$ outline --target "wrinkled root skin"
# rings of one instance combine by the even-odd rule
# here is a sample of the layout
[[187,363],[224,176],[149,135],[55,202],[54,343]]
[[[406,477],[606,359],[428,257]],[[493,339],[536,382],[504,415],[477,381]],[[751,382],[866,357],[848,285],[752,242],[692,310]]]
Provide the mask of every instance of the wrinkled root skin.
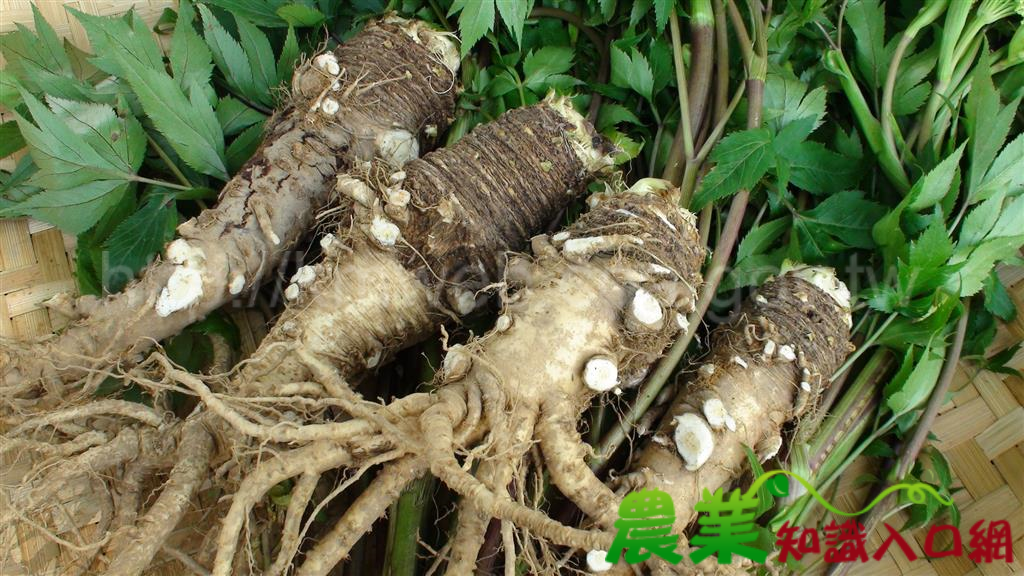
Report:
[[[699,377],[678,394],[653,436],[631,465],[632,477],[639,479],[631,489],[660,489],[670,496],[675,506],[676,521],[672,532],[682,534],[696,516],[694,508],[704,491],[726,487],[746,467],[747,459],[743,445],[756,450],[763,442],[781,438],[782,425],[798,415],[799,397],[804,396],[800,382],[808,382],[818,393],[850,352],[848,314],[834,299],[812,284],[789,272],[766,283],[750,296],[731,322],[716,328],[711,337],[711,355],[703,362],[715,368],[698,370]],[[735,431],[725,427],[712,431],[714,446],[710,457],[695,471],[688,471],[674,443],[675,417],[685,414],[695,414],[702,418],[704,401],[719,398],[735,422]],[[784,344],[795,349],[795,359],[787,360],[776,352]],[[700,567],[682,564],[677,568],[685,573],[700,573]],[[764,353],[767,341],[775,342],[775,354]],[[631,573],[619,567],[618,575]]]
[[[662,192],[612,194],[554,241],[543,235],[533,239],[534,258],[514,257],[505,273],[509,291],[503,312],[510,322],[463,346],[452,346],[441,369],[430,404],[416,406],[420,416],[394,422],[401,431],[381,431],[387,441],[375,449],[390,460],[359,500],[339,519],[339,525],[364,531],[409,481],[427,470],[462,497],[460,529],[453,537],[452,549],[460,550],[447,571],[453,574],[469,573],[476,561],[482,528],[492,516],[509,522],[532,537],[583,550],[608,547],[613,537],[608,531],[576,529],[553,521],[547,514],[510,498],[504,488],[524,453],[538,440],[560,489],[605,523],[616,498],[587,468],[576,427],[580,414],[597,393],[585,385],[582,372],[593,357],[612,358],[626,374],[657,358],[679,329],[674,315],[691,311],[703,256],[691,215],[677,207],[675,192]],[[309,553],[297,573],[306,576],[324,574],[344,558],[359,535],[347,535],[342,545],[323,542]],[[268,478],[264,469],[285,470],[293,476],[311,470],[292,464],[303,450],[282,454],[257,468],[239,491],[248,497],[285,478],[284,473]],[[220,548],[213,575],[230,575],[241,521],[249,512],[238,496],[220,537]],[[627,329],[630,305],[641,288],[654,296],[666,321],[641,329]],[[606,234],[622,241],[601,243],[602,249],[582,254],[564,249],[566,238],[584,239]],[[467,471],[456,452],[482,462],[477,477]],[[352,451],[363,441],[348,439]],[[577,486],[588,486],[588,491],[570,492]],[[251,479],[264,478],[257,486]]]
[[[236,379],[245,395],[279,395],[279,386],[309,380],[309,368],[292,352],[299,348],[335,366],[349,381],[387,361],[396,351],[424,340],[439,324],[472,311],[486,300],[475,294],[502,277],[506,251],[522,249],[531,235],[547,224],[592,179],[599,166],[585,166],[574,146],[574,141],[591,141],[595,133],[588,124],[576,125],[547,103],[513,110],[490,123],[479,126],[452,146],[409,163],[396,179],[388,170],[373,170],[358,180],[343,176],[338,186],[351,208],[352,218],[324,241],[326,259],[311,269],[316,279],[306,286],[295,285],[301,291]],[[401,235],[392,246],[384,246],[375,235],[383,225],[394,225]]]
[[[217,206],[178,226],[178,237],[203,254],[202,260],[192,263],[202,277],[202,296],[186,307],[163,316],[155,309],[160,294],[181,264],[168,259],[158,260],[122,292],[72,309],[90,312],[58,335],[21,354],[7,359],[3,370],[4,388],[24,394],[31,392],[30,383],[40,377],[69,381],[83,377],[82,365],[129,359],[161,339],[174,335],[232,299],[231,283],[247,291],[265,281],[282,257],[313,227],[313,217],[332,197],[335,174],[350,169],[355,161],[386,155],[379,144],[382,135],[402,129],[413,136],[432,126],[432,133],[443,132],[452,117],[456,95],[454,73],[426,48],[426,39],[438,36],[415,22],[390,23],[370,23],[363,32],[333,51],[339,75],[333,76],[313,60],[296,69],[290,103],[269,121],[263,145],[222,191]],[[326,114],[321,102],[328,96],[340,104],[334,114]]]

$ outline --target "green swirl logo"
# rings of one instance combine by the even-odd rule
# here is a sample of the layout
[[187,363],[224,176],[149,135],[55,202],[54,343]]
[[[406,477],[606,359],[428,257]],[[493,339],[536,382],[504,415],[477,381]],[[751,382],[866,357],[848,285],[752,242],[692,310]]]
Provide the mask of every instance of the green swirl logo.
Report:
[[805,489],[819,504],[830,512],[838,516],[851,517],[862,515],[870,510],[892,493],[905,490],[910,501],[915,504],[925,504],[929,495],[944,506],[951,506],[953,502],[939,494],[932,486],[921,482],[913,483],[901,483],[889,487],[879,494],[861,510],[850,512],[843,511],[836,508],[821,495],[810,482],[798,475],[788,470],[773,470],[758,477],[745,494],[746,498],[756,498],[759,490],[765,483],[771,495],[779,497],[787,496],[789,491],[789,483],[785,477],[787,476],[799,482]]

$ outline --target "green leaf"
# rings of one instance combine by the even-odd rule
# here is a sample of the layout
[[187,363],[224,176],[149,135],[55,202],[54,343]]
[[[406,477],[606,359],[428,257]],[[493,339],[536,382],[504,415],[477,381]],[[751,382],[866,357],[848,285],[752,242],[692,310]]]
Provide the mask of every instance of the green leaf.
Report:
[[243,131],[229,146],[226,153],[227,161],[229,169],[232,174],[236,173],[255,152],[262,140],[262,134],[264,122],[260,121]]
[[874,89],[878,89],[883,83],[888,66],[888,59],[885,44],[885,8],[876,0],[851,0],[847,5],[845,13],[845,19],[855,37],[856,57],[857,66],[863,76]]
[[511,33],[517,45],[521,45],[523,27],[526,19],[532,9],[534,4],[534,0],[496,0],[495,2],[500,16],[502,20]]
[[636,125],[642,125],[640,119],[629,109],[621,105],[613,103],[602,104],[599,112],[596,124],[598,131],[601,132],[618,124],[624,122]]
[[25,141],[21,134],[16,122],[12,120],[7,122],[0,123],[0,158],[4,158],[25,147]]
[[652,99],[653,83],[653,74],[647,59],[635,47],[631,49],[631,55],[627,55],[624,51],[613,45],[611,49],[611,80],[614,85],[625,88],[630,88],[648,100]]
[[283,6],[277,9],[276,14],[290,26],[299,27],[311,27],[318,26],[326,20],[326,16],[318,10],[302,4],[295,3]]
[[615,129],[610,129],[601,133],[608,138],[619,152],[615,155],[613,159],[616,165],[623,164],[631,160],[639,155],[643,148],[643,142],[637,142],[625,134]]
[[796,222],[804,227],[813,236],[822,233],[835,237],[847,246],[866,249],[875,247],[871,232],[873,226],[885,212],[885,208],[879,204],[866,199],[862,191],[843,191],[828,197],[811,210],[796,215]]
[[294,27],[289,27],[285,42],[282,48],[277,64],[277,76],[280,82],[287,84],[291,81],[296,63],[300,55],[300,51],[297,40]]
[[737,250],[736,261],[741,261],[750,256],[763,253],[784,233],[791,228],[792,219],[787,216],[761,224],[750,230],[741,241]]
[[265,119],[265,115],[255,110],[238,100],[229,96],[225,96],[219,100],[215,113],[225,136],[236,135],[246,128]]
[[773,132],[778,133],[786,127],[798,122],[799,128],[791,127],[793,141],[802,141],[820,125],[824,118],[826,110],[826,92],[824,87],[818,87],[807,94],[807,85],[796,77],[791,71],[782,69],[773,69],[766,78],[764,101],[764,119]]
[[47,189],[0,213],[4,216],[15,215],[29,216],[53,224],[68,234],[77,235],[89,229],[111,208],[117,203],[129,186],[125,183],[114,180],[96,180],[72,188],[59,190]]
[[[128,74],[127,66],[164,71],[163,55],[150,30],[141,19],[133,16],[131,25],[127,20],[91,15],[68,8],[85,29],[88,35],[93,51],[97,56],[91,60],[100,69],[117,77],[127,78]],[[115,52],[120,55],[119,59],[112,56]],[[128,59],[129,63],[121,62]]]
[[983,178],[989,169],[999,150],[1003,145],[1008,135],[1015,112],[1020,103],[1020,98],[1005,108],[1000,108],[1000,97],[992,81],[988,54],[983,54],[975,68],[970,90],[965,107],[970,159],[969,196],[969,203],[975,199]]
[[289,24],[276,12],[279,8],[287,4],[289,0],[262,0],[258,1],[248,0],[204,0],[205,4],[216,6],[231,14],[241,16],[261,27],[285,27]]
[[1005,190],[1009,196],[1024,190],[1024,132],[1004,147],[991,166],[979,185],[977,192],[972,200],[984,200],[1000,190]]
[[[223,159],[223,138],[213,110],[205,96],[199,95],[199,90],[194,88],[186,90],[190,96],[166,73],[161,62],[157,67],[149,66],[132,51],[132,45],[139,43],[129,37],[115,37],[114,34],[135,34],[125,28],[109,26],[87,18],[91,25],[90,38],[94,45],[100,44],[107,47],[106,57],[127,81],[138,98],[146,114],[187,164],[197,171],[226,180],[227,174]],[[111,21],[100,17],[100,21]]]
[[1002,211],[1004,200],[1006,195],[1005,191],[997,191],[993,196],[982,202],[968,213],[961,228],[958,241],[958,248],[973,247],[980,243],[990,232],[999,218]]
[[998,237],[985,241],[972,251],[968,257],[956,256],[949,263],[954,264],[964,263],[959,271],[947,281],[946,288],[965,297],[973,295],[982,289],[984,281],[998,262],[1015,256],[1024,243],[1024,234],[1016,236],[1008,236]]
[[278,85],[278,81],[276,63],[274,53],[269,41],[265,34],[249,21],[236,15],[235,18],[242,47],[249,61],[256,89],[265,94],[265,99],[260,101],[272,105],[273,99],[270,90]]
[[722,139],[711,153],[710,159],[716,166],[707,174],[692,201],[691,210],[699,210],[709,203],[733,194],[741,189],[749,189],[759,182],[771,166],[774,160],[771,134],[766,127],[735,132]]
[[212,52],[214,62],[232,88],[246,98],[264,103],[269,102],[269,95],[258,89],[250,61],[242,47],[223,27],[206,6],[200,4],[198,8],[202,17],[204,36]]
[[0,104],[12,110],[20,101],[19,86],[35,94],[44,93],[68,99],[93,100],[97,91],[90,85],[80,80],[75,74],[75,69],[56,34],[33,4],[35,25],[38,36],[19,23],[15,31],[0,35],[0,53],[6,61],[4,70],[0,77]]
[[102,180],[114,180],[116,185],[132,178],[141,162],[144,143],[141,127],[134,118],[118,119],[112,108],[99,104],[88,104],[51,97],[50,102],[56,112],[50,110],[24,90],[21,95],[38,127],[15,112],[20,131],[28,144],[30,153],[40,170],[33,178],[33,183],[43,187],[58,190]]
[[535,91],[546,83],[549,77],[562,74],[572,68],[573,50],[568,47],[547,46],[528,53],[523,62],[524,85]]
[[194,10],[190,2],[186,0],[180,0],[178,17],[172,38],[169,58],[173,76],[182,90],[187,91],[194,85],[202,87],[209,85],[213,69],[212,56],[206,44],[193,28]]
[[921,179],[917,181],[908,195],[911,199],[908,207],[914,211],[920,211],[931,207],[939,203],[948,193],[958,170],[959,163],[966,144],[959,147]]
[[937,381],[945,356],[945,344],[937,346],[930,346],[925,349],[921,357],[904,381],[894,380],[885,388],[886,405],[896,417],[905,414],[916,408],[929,397]]
[[177,222],[177,213],[173,199],[164,194],[151,194],[145,204],[136,212],[118,225],[104,244],[107,255],[106,265],[109,270],[116,270],[123,267],[126,273],[105,274],[103,278],[107,292],[118,292],[133,278],[135,273],[147,265],[154,255],[158,253],[166,243],[174,237],[174,227]]
[[717,292],[722,293],[748,286],[757,286],[761,284],[769,277],[778,273],[785,256],[782,250],[771,254],[755,254],[738,261],[735,266],[731,268],[720,284]]
[[459,28],[461,40],[461,54],[464,58],[469,51],[485,34],[493,29],[495,17],[495,11],[494,0],[456,0],[452,5],[448,15],[451,15],[461,10],[459,17]]
[[670,15],[675,3],[675,0],[655,0],[653,1],[655,12],[656,33],[660,34],[663,32],[668,22],[669,15]]
[[776,148],[776,152],[788,160],[791,170],[789,181],[794,185],[813,194],[822,195],[855,187],[859,181],[862,173],[858,162],[829,150],[822,144],[812,141],[805,141],[795,146]]
[[984,286],[984,308],[1005,322],[1009,322],[1013,320],[1016,315],[1016,309],[1015,304],[1000,280],[995,270],[992,270],[986,280]]
[[[767,482],[759,487],[757,496],[758,504],[753,516],[755,520],[774,506],[775,499],[769,488]],[[750,465],[752,477],[756,479],[765,474],[764,469],[752,449],[744,444],[743,449],[747,458],[748,464]]]

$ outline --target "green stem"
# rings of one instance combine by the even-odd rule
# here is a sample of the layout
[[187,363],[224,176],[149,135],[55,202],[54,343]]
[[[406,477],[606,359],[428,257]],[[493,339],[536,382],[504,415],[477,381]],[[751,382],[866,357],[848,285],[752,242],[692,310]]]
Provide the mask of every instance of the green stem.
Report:
[[691,75],[689,81],[689,97],[691,128],[693,133],[698,132],[703,122],[709,99],[711,87],[711,79],[713,70],[715,53],[715,20],[710,0],[692,0],[691,5],[690,21],[691,27]]
[[172,160],[166,152],[152,136],[148,132],[144,132],[148,142],[178,181],[184,186],[191,188],[195,187],[187,178],[176,164]]
[[685,167],[693,157],[693,140],[688,98],[688,92],[685,67],[683,59],[680,28],[676,12],[673,10],[670,16],[670,30],[672,42],[673,58],[680,110],[680,119],[662,178],[669,181],[678,186]]
[[882,169],[887,178],[904,194],[910,189],[910,184],[899,159],[895,154],[890,152],[884,141],[881,125],[871,112],[869,106],[856,81],[853,74],[841,52],[832,48],[825,55],[826,66],[839,77],[840,83],[849,102],[863,134],[870,147],[875,154]]
[[835,372],[831,377],[829,381],[834,381],[853,365],[862,354],[871,347],[894,320],[898,317],[898,313],[894,312],[890,314],[879,328],[873,332],[871,336],[852,354],[846,360]]
[[192,189],[191,187],[185,186],[164,181],[156,180],[136,175],[132,175],[130,179],[133,181],[143,183],[160,186],[171,189],[187,191]]

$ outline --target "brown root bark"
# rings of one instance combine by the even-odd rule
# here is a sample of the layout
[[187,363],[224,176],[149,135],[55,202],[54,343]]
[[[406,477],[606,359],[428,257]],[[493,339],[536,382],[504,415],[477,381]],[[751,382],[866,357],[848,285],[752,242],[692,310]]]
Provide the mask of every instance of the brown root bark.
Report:
[[323,239],[326,260],[294,278],[297,296],[235,381],[245,395],[274,395],[280,386],[311,379],[310,370],[295,353],[295,349],[335,365],[344,377],[351,380],[385,363],[396,351],[426,339],[445,318],[466,315],[483,302],[475,293],[500,280],[506,251],[522,248],[529,237],[553,218],[594,175],[610,163],[601,149],[593,147],[594,130],[564,102],[557,100],[508,112],[493,122],[479,126],[452,146],[411,162],[399,173],[374,169],[360,179],[343,176],[337,186],[350,205],[351,219]]
[[[717,328],[711,335],[711,355],[697,372],[699,376],[678,394],[652,438],[639,453],[630,469],[638,480],[633,489],[650,488],[664,491],[674,502],[676,517],[673,533],[682,533],[696,516],[694,508],[705,490],[715,491],[737,478],[748,462],[743,446],[754,448],[764,441],[777,438],[780,445],[782,425],[799,414],[800,397],[818,395],[850,350],[849,308],[806,279],[799,269],[768,281],[749,297],[732,321]],[[707,435],[695,434],[683,440],[689,454],[697,453],[696,444],[711,442],[710,451],[697,461],[684,455],[676,437],[681,417],[688,415],[687,427],[706,427]],[[804,399],[805,407],[814,400]],[[773,454],[760,454],[763,460]]]
[[[286,252],[313,227],[313,216],[331,199],[335,174],[349,169],[354,162],[382,156],[402,165],[418,150],[414,135],[429,126],[443,133],[454,108],[454,65],[447,55],[456,49],[441,33],[430,31],[417,22],[376,22],[328,55],[333,65],[319,57],[300,67],[294,75],[291,104],[272,117],[262,146],[222,191],[217,206],[178,226],[178,240],[168,246],[166,257],[147,268],[139,279],[122,292],[89,306],[91,313],[30,352],[10,359],[10,365],[3,368],[7,387],[41,377],[67,381],[81,378],[83,358],[105,363],[127,359],[211,313],[241,291],[261,284]],[[179,294],[169,279],[184,279],[201,284],[199,294]]]

